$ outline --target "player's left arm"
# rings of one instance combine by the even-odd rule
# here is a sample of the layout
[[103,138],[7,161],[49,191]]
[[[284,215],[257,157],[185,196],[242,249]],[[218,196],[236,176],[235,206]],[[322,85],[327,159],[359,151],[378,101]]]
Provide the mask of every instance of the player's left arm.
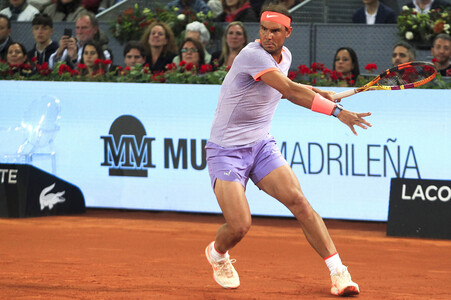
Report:
[[[336,104],[329,103],[328,100],[332,102],[331,93],[315,88],[309,89],[308,87],[295,83],[278,70],[274,70],[263,74],[260,78],[261,80],[281,93],[283,97],[295,104],[311,109],[315,98],[324,104],[320,104],[323,108],[319,109],[315,108],[314,111],[330,115],[336,106]],[[348,126],[355,135],[358,135],[353,126],[358,126],[364,129],[373,126],[363,118],[372,114],[370,113],[358,113],[342,109],[337,116],[340,121]],[[322,100],[315,97],[317,93],[326,98]],[[317,103],[315,107],[319,107]]]
[[291,80],[281,72],[278,70],[267,72],[265,73],[259,78],[268,85],[277,90],[282,94],[282,97],[287,99],[295,104],[302,106],[306,108],[311,109],[312,103],[317,92],[322,96],[331,101],[333,101],[331,95],[328,91],[324,91],[316,88],[311,89],[301,84],[296,83]]

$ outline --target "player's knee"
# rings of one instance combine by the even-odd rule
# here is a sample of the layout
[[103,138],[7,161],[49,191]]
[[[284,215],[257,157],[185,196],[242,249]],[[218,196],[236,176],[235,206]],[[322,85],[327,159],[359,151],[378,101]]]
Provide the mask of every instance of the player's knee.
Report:
[[250,220],[248,221],[240,222],[240,224],[236,224],[236,225],[230,228],[233,230],[231,230],[233,235],[236,240],[241,240],[247,233],[250,229],[251,225],[251,221]]
[[309,203],[306,198],[301,191],[296,190],[292,190],[291,193],[287,206],[296,216],[300,216],[303,218],[307,218],[311,217],[313,211],[310,204]]

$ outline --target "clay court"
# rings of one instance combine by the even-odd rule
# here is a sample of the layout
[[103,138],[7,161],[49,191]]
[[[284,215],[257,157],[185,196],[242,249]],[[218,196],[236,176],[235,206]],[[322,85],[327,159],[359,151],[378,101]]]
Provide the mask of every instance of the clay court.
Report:
[[[15,219],[0,219],[0,299],[332,299],[337,298],[329,294],[330,282],[327,268],[320,257],[311,249],[294,219],[253,217],[253,226],[247,236],[231,253],[232,258],[236,258],[235,266],[241,277],[241,287],[236,290],[225,290],[213,281],[211,268],[204,256],[204,248],[214,238],[217,227],[223,222],[222,216],[163,212],[104,210],[88,209],[87,213],[81,215]],[[451,299],[451,241],[424,239],[386,237],[386,223],[325,220],[343,260],[361,289],[360,299]]]

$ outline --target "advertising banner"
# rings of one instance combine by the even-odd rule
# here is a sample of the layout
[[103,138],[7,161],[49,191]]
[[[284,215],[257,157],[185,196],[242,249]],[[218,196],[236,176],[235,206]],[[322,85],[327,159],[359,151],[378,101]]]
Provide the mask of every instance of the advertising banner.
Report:
[[[208,139],[220,88],[216,85],[159,84],[1,81],[0,111],[2,115],[0,127],[5,128],[20,125],[22,115],[35,98],[51,95],[59,99],[61,104],[60,128],[54,140],[57,176],[75,184],[82,190],[88,207],[102,207],[216,213],[220,211],[211,188],[205,161],[204,146]],[[296,174],[306,197],[321,216],[328,218],[387,221],[391,178],[433,178],[446,180],[451,178],[451,161],[449,157],[451,146],[451,101],[451,90],[415,90],[401,91],[375,91],[362,93],[343,100],[344,108],[359,112],[373,112],[368,119],[374,126],[366,130],[357,127],[358,137],[335,118],[312,112],[283,99],[276,110],[271,131],[289,164]],[[249,181],[246,192],[253,215],[292,216],[285,207],[261,191]],[[49,171],[50,162],[36,159],[32,164]],[[1,143],[0,154],[15,145]],[[332,88],[340,92],[344,88]]]

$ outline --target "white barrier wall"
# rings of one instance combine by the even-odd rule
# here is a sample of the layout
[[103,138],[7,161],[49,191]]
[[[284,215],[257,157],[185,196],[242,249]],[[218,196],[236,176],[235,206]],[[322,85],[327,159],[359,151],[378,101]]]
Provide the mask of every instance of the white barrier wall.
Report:
[[[0,127],[19,125],[23,113],[33,100],[45,95],[53,95],[60,99],[62,108],[60,130],[55,141],[58,176],[78,186],[84,194],[88,207],[98,207],[220,213],[211,188],[202,145],[208,138],[220,87],[212,85],[135,84],[55,82],[0,81]],[[304,192],[315,209],[325,218],[387,221],[390,181],[394,177],[451,180],[451,90],[423,90],[379,91],[362,93],[343,100],[345,108],[359,112],[370,111],[374,114],[369,119],[374,127],[367,130],[357,129],[359,135],[355,137],[349,129],[334,118],[314,113],[282,99],[274,118],[272,132],[298,177]],[[290,216],[290,212],[283,206],[260,191],[250,181],[246,190],[252,213],[257,215]],[[0,154],[12,146],[0,132]],[[43,159],[32,163],[50,172],[50,162]]]

